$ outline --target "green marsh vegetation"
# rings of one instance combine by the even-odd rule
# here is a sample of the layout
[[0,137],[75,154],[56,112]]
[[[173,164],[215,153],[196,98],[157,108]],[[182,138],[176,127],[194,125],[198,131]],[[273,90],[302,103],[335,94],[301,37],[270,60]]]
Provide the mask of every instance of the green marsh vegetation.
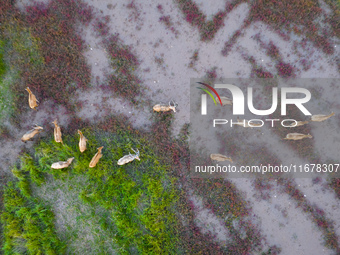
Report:
[[44,181],[39,170],[35,168],[31,159],[26,155],[21,158],[21,167],[14,166],[12,170],[15,180],[9,182],[3,186],[3,205],[1,217],[1,221],[3,230],[2,239],[3,243],[2,250],[5,254],[62,254],[65,248],[65,244],[60,240],[55,231],[54,220],[54,215],[50,208],[38,198],[32,196],[31,184],[41,185]]
[[[174,253],[180,246],[180,241],[177,231],[179,227],[176,212],[176,205],[179,194],[175,184],[176,180],[168,172],[172,167],[155,152],[147,138],[132,128],[110,118],[103,127],[111,127],[115,130],[88,127],[81,130],[88,139],[88,148],[84,153],[80,153],[78,146],[79,137],[76,132],[64,135],[64,145],[55,143],[52,135],[47,139],[42,139],[36,147],[34,155],[25,154],[21,158],[20,168],[14,168],[12,172],[19,180],[17,185],[23,198],[30,199],[32,192],[39,196],[39,189],[44,188],[46,178],[53,177],[56,182],[67,182],[70,189],[63,192],[78,192],[77,197],[72,198],[81,202],[92,208],[97,208],[101,211],[102,218],[98,216],[93,209],[90,215],[97,216],[90,220],[97,223],[97,228],[115,244],[114,248],[122,254],[127,254],[134,251],[147,254],[162,253]],[[141,156],[141,161],[135,161],[123,166],[117,166],[117,160],[130,152],[131,148],[139,149]],[[70,167],[60,170],[50,169],[51,164],[70,157],[76,157]],[[87,167],[98,146],[104,146],[103,155],[95,168]],[[4,226],[10,226],[10,218],[4,217]],[[104,244],[105,239],[101,237]],[[8,242],[6,238],[5,247]]]
[[[39,139],[33,150],[27,152],[20,157],[20,162],[12,171],[18,180],[16,186],[23,198],[37,201],[48,208],[53,208],[57,218],[52,240],[59,240],[58,247],[66,253],[80,253],[97,254],[115,251],[119,254],[181,254],[218,251],[221,255],[225,249],[217,245],[210,234],[202,234],[197,228],[193,205],[187,196],[185,175],[181,174],[179,169],[187,166],[188,158],[186,140],[189,126],[185,126],[177,139],[170,138],[170,128],[173,118],[173,113],[154,114],[153,125],[150,132],[134,130],[124,116],[109,116],[101,123],[93,125],[74,118],[67,130],[63,134],[64,146],[53,141],[52,130],[45,130],[52,135]],[[245,214],[240,206],[241,198],[236,198],[236,191],[225,183],[220,183],[221,192],[229,191],[224,195],[231,199],[222,198],[213,204],[219,207],[223,204],[227,207],[221,210],[233,214],[233,220]],[[140,161],[136,160],[122,166],[117,165],[118,159],[130,152],[132,148],[140,151]],[[99,146],[104,146],[103,155],[94,169],[87,166]],[[56,170],[50,168],[52,163],[65,160],[70,157],[76,157],[68,168]],[[88,141],[87,150],[81,154],[78,147],[79,137],[76,131],[79,127]],[[191,184],[201,187],[200,194],[207,198],[211,189],[206,186],[206,182],[197,180]],[[12,250],[25,250],[15,242],[9,242],[6,238],[4,247],[10,246]],[[2,217],[4,226],[10,228],[9,218]],[[236,243],[241,241],[236,230],[232,228]],[[253,249],[252,245],[248,244],[246,250]],[[236,244],[232,249],[240,251]],[[29,234],[26,242],[31,242]],[[19,222],[19,228],[25,223]],[[35,242],[43,243],[43,239]],[[24,206],[20,204],[17,210]]]

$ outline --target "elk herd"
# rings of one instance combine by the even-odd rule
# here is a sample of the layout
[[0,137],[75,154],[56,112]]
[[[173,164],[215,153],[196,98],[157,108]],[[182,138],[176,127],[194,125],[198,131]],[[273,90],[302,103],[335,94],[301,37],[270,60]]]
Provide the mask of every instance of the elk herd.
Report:
[[[310,121],[297,121],[289,126],[291,128],[300,126],[308,124],[311,121],[317,122],[321,122],[326,120],[335,114],[334,112],[328,115],[324,115],[320,114],[311,116]],[[176,112],[177,104],[172,100],[168,105],[164,104],[157,104],[153,106],[153,112],[166,112],[171,111]],[[126,164],[136,159],[140,161],[139,154],[139,150],[136,151],[132,149],[136,154],[129,153],[118,160],[117,164],[122,165]],[[36,125],[33,129],[24,134],[21,140],[24,142],[28,141],[43,130],[43,127]],[[288,133],[284,139],[289,140],[300,140],[306,138],[312,138],[311,134],[292,133]],[[52,122],[54,125],[54,138],[57,143],[63,143],[62,138],[61,129],[56,120]],[[91,168],[95,167],[99,160],[103,156],[102,152],[103,146],[97,148],[97,153],[93,157],[89,164],[90,169]],[[31,90],[27,86],[26,90],[29,94],[29,107],[35,110],[38,105],[37,102],[39,102],[34,95]],[[60,161],[52,164],[52,168],[56,169],[60,169],[68,167],[72,162],[74,157],[69,159],[66,161]],[[86,145],[87,139],[80,130],[77,131],[80,136],[79,143],[79,149],[82,154],[86,149]],[[227,160],[232,162],[231,158],[220,154],[211,154],[210,157],[213,160],[219,161],[223,161]],[[232,105],[232,100],[226,97],[221,97],[222,103],[224,105]],[[241,125],[247,127],[254,127],[257,125],[255,124],[250,125]],[[243,122],[247,122],[244,119]],[[238,119],[239,122],[242,121]]]
[[[136,159],[140,161],[139,154],[140,156],[139,150],[135,151],[133,148],[132,150],[136,153],[134,154],[129,153],[118,160],[117,165],[124,165]],[[32,138],[43,130],[43,127],[36,125],[33,129],[24,134],[20,141],[26,142],[32,139]],[[169,105],[159,104],[154,106],[153,110],[157,112],[164,112],[172,110],[176,113],[176,105],[174,101],[172,106],[169,101]],[[54,138],[55,142],[63,144],[61,128],[58,124],[57,119],[52,122],[54,125]],[[51,168],[56,169],[60,169],[67,168],[71,164],[75,157],[73,157],[66,160],[67,161],[62,161],[56,162],[51,165]],[[92,158],[89,164],[89,167],[92,168],[96,166],[99,160],[103,156],[102,152],[103,146],[97,148],[97,152]],[[29,93],[29,108],[36,110],[37,104],[39,102],[36,97],[32,92],[28,86],[25,90]],[[86,143],[88,140],[79,129],[77,131],[80,136],[79,141],[79,149],[82,154],[86,149]]]
[[[287,140],[301,140],[305,138],[313,138],[312,135],[308,134],[296,133],[288,133],[284,139]],[[328,115],[322,115],[320,114],[311,116],[311,121],[319,122],[327,120],[329,118],[335,114],[334,112]],[[232,162],[231,158],[228,157],[224,155],[218,154],[211,154],[210,156],[211,160],[219,161],[222,162],[227,160],[228,161]],[[252,124],[251,126],[247,124],[247,121],[243,120],[241,121],[245,123],[245,125],[242,124],[240,119],[238,119],[239,124],[238,122],[234,124],[239,125],[246,127],[255,127],[258,125],[256,124]],[[290,127],[296,127],[304,125],[309,123],[309,121],[296,121],[295,125],[290,125]]]

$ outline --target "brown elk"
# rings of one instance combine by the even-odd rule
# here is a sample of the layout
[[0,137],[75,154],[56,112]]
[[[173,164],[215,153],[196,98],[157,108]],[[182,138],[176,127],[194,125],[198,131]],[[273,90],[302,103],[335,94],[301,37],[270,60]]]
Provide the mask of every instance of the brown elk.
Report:
[[72,158],[70,158],[66,161],[60,161],[52,164],[51,167],[51,168],[56,169],[62,169],[68,167],[72,162],[74,158],[73,156]]
[[55,125],[54,130],[54,135],[55,141],[58,143],[62,143],[63,145],[61,130],[60,126],[57,123],[57,119],[52,122]]
[[90,169],[91,168],[95,167],[99,160],[102,156],[102,153],[101,152],[103,148],[103,146],[100,147],[96,149],[99,151],[94,155],[89,165]]
[[82,133],[79,129],[78,132],[79,136],[80,134],[79,146],[80,152],[83,153],[86,149],[86,143],[88,140]]
[[36,98],[34,94],[33,94],[29,88],[28,86],[25,90],[29,93],[29,104],[30,108],[31,108],[35,110],[36,110],[35,108],[38,106],[37,102],[39,102]]
[[328,115],[324,115],[320,114],[318,115],[314,115],[311,117],[311,121],[313,121],[320,122],[325,120],[329,118],[335,114],[333,111],[332,113]]
[[128,163],[134,160],[135,159],[139,160],[140,162],[139,154],[139,150],[137,150],[137,153],[133,148],[132,150],[137,154],[132,154],[126,155],[119,159],[117,163],[119,165],[123,165]]
[[25,133],[21,139],[22,142],[24,142],[28,141],[33,138],[36,134],[40,133],[43,129],[41,126],[36,125],[36,127],[35,127],[26,133]]
[[222,161],[230,161],[232,164],[233,162],[231,158],[221,154],[210,154],[210,156],[211,160]]
[[311,138],[313,137],[309,134],[305,135],[307,134],[295,133],[290,133],[285,136],[287,137],[283,139],[292,140],[300,140],[306,138]]
[[153,107],[153,111],[160,112],[165,112],[173,110],[175,113],[176,111],[175,107],[176,108],[178,104],[175,104],[172,100],[173,105],[172,106],[169,101],[169,104],[169,105],[162,104],[158,104],[154,106]]

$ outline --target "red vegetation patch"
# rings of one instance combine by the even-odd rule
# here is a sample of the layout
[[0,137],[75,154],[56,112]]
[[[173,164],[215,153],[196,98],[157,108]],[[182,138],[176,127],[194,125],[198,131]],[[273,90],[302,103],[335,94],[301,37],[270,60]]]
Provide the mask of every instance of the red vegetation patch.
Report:
[[325,246],[339,253],[340,249],[337,235],[335,234],[334,225],[330,220],[326,218],[324,211],[315,205],[311,205],[300,190],[295,185],[292,180],[278,178],[278,182],[282,187],[284,192],[286,192],[297,204],[297,206],[301,208],[305,213],[309,213],[313,222],[316,224],[323,233],[325,242]]
[[236,30],[232,36],[225,44],[224,48],[222,50],[222,54],[223,56],[227,56],[231,50],[231,49],[236,42],[237,40],[241,35],[241,30],[239,29],[240,30]]
[[334,190],[336,194],[337,198],[339,198],[340,200],[340,178],[333,178],[330,182],[330,184],[329,184]]
[[201,40],[204,41],[209,41],[213,39],[216,33],[220,28],[224,26],[224,19],[226,15],[226,12],[219,11],[213,18],[213,20],[208,21],[205,23],[204,24],[200,30]]
[[[288,63],[284,63],[282,56],[277,46],[271,41],[268,43],[263,42],[260,37],[259,33],[252,37],[255,40],[260,44],[260,46],[266,50],[266,54],[277,64],[275,66],[278,72],[278,75],[284,78],[295,77],[294,70],[294,68]],[[272,78],[273,76],[269,73],[262,73],[262,68],[255,68],[257,69],[253,69],[253,70],[255,74],[258,78]]]
[[206,16],[198,7],[194,1],[190,0],[176,0],[180,9],[184,15],[187,22],[194,26],[198,28],[200,32],[200,36],[202,41],[209,41],[213,39],[216,33],[220,28],[224,26],[224,18],[226,17],[227,13],[231,11],[236,5],[243,1],[235,1],[232,3],[227,5],[225,9],[215,14],[212,20],[207,21]]
[[190,23],[190,24],[199,27],[197,28],[201,28],[202,24],[205,23],[206,17],[199,9],[196,4],[196,3],[190,0],[179,0],[177,1],[182,12],[184,13],[186,21]]
[[[246,203],[239,193],[234,184],[226,180],[218,179],[203,179],[192,179],[192,183],[195,188],[196,193],[203,198],[204,204],[205,207],[211,210],[211,212],[223,219],[227,217],[230,221],[226,220],[226,228],[229,229],[232,240],[225,248],[225,254],[248,254],[252,251],[257,250],[261,247],[261,243],[262,237],[258,229],[248,220],[243,220],[244,217],[250,215],[251,212]],[[233,219],[239,219],[239,227],[236,229],[232,223]],[[241,231],[245,233],[246,237],[241,235]]]
[[[314,21],[316,17],[319,17],[323,12],[317,1],[309,0],[300,1],[296,0],[279,1],[279,0],[264,0],[260,1],[254,1],[252,4],[250,15],[251,22],[257,21],[261,21],[266,23],[278,30],[285,29],[289,31],[292,31],[298,34],[303,34],[319,48],[323,50],[326,54],[330,54],[334,53],[334,49],[330,45],[328,39],[329,35],[319,35],[321,28],[316,26]],[[304,27],[296,32],[297,26]]]
[[258,68],[255,69],[254,67],[252,70],[252,74],[253,74],[258,78],[273,78],[273,75],[269,72],[265,71],[262,67]]
[[93,26],[98,36],[105,36],[109,34],[109,28],[108,24],[110,20],[110,18],[108,15],[102,18],[96,18],[94,23]]
[[227,14],[233,10],[236,6],[245,1],[246,0],[235,0],[231,2],[226,4],[224,10],[220,11],[213,16],[212,20],[207,21],[206,16],[198,7],[194,1],[190,0],[176,0],[180,9],[184,15],[187,22],[194,26],[195,26],[199,29],[200,35],[202,41],[209,41],[213,39],[216,33],[220,28],[224,26],[224,20]]
[[280,58],[280,54],[279,50],[274,44],[271,40],[268,45],[267,51],[267,55],[274,59],[276,59]]
[[294,68],[288,63],[280,62],[275,65],[277,66],[275,66],[278,72],[278,76],[279,75],[284,78],[292,77],[294,74]]
[[0,23],[2,23],[9,19],[9,17],[14,17],[12,16],[20,15],[20,11],[14,6],[15,1],[11,0],[2,0],[0,6]]
[[141,96],[142,93],[140,85],[141,82],[139,78],[134,74],[134,70],[139,66],[139,62],[136,56],[132,52],[130,47],[125,45],[119,40],[118,35],[113,35],[103,40],[104,47],[107,49],[111,62],[111,66],[114,70],[113,74],[109,75],[108,79],[109,81],[109,87],[113,89],[118,95],[128,99],[133,103],[137,103],[136,98],[137,96]]

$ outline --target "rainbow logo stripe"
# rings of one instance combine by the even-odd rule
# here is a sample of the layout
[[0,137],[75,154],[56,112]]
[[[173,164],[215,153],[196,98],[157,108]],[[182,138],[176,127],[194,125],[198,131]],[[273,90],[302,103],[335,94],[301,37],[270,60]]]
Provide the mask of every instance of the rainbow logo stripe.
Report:
[[[198,83],[205,86],[215,93],[220,102],[221,106],[223,106],[221,99],[219,95],[214,88],[207,84],[200,82],[196,82]],[[212,92],[210,92],[206,89],[198,87],[197,88],[202,90],[206,92],[206,93],[210,95],[210,96],[213,100],[215,104],[216,106],[217,104],[217,103],[215,99],[211,93]]]

